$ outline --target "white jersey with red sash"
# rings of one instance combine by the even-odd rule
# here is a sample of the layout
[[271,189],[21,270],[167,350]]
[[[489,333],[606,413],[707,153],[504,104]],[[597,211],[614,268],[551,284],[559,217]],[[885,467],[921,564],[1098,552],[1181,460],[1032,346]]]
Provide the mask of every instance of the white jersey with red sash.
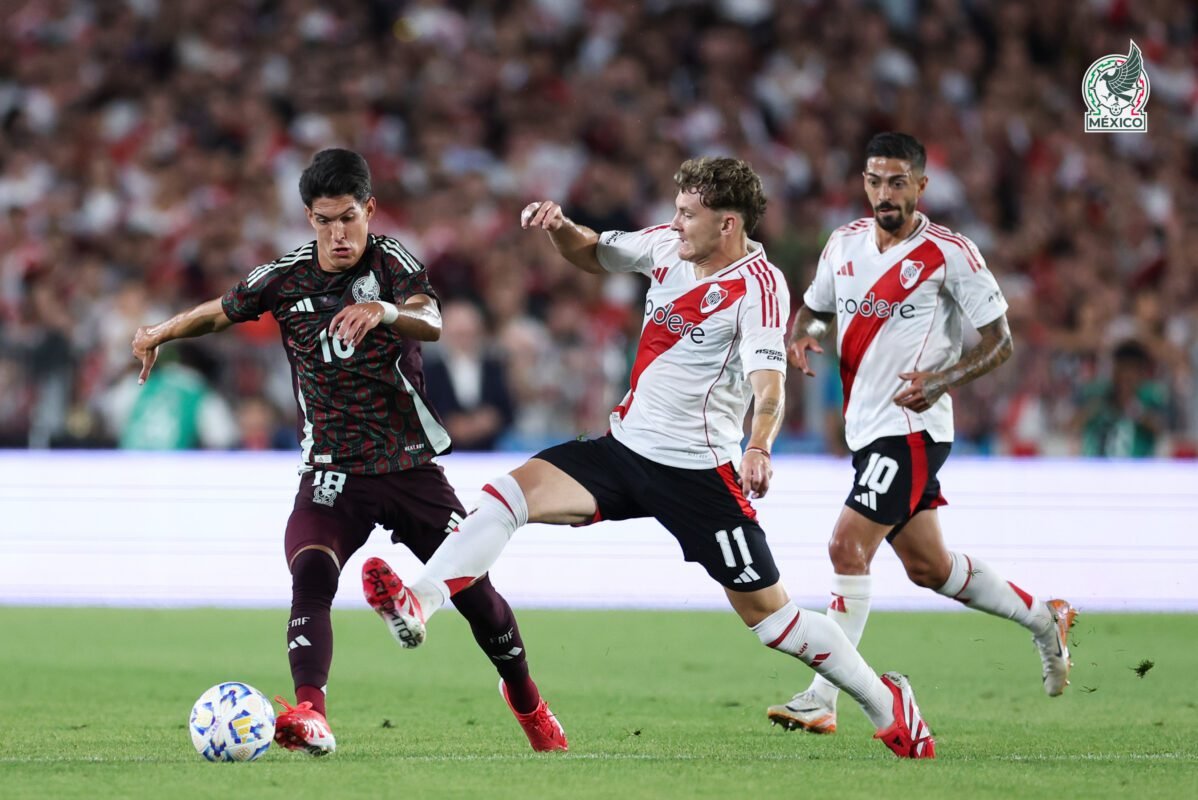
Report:
[[600,236],[597,254],[600,263],[609,272],[640,272],[650,278],[641,335],[630,379],[630,390],[611,414],[611,435],[630,449],[660,464],[691,469],[708,469],[739,460],[744,418],[752,391],[747,375],[757,370],[785,371],[784,334],[789,314],[789,293],[782,274],[768,261],[760,243],[750,242],[748,255],[714,275],[698,279],[693,264],[678,258],[679,237],[666,224],[634,232],[607,231]]
[[863,218],[834,231],[821,254],[814,281],[804,295],[804,304],[816,312],[836,314],[848,446],[855,451],[884,436],[904,435],[924,430],[937,442],[953,441],[952,401],[947,393],[922,415],[895,405],[891,400],[907,383],[898,377],[899,373],[942,370],[959,360],[962,348],[962,317],[978,328],[991,323],[1006,312],[1007,304],[978,250],[970,240],[917,214],[919,224],[909,238],[882,253],[877,248],[874,218]]

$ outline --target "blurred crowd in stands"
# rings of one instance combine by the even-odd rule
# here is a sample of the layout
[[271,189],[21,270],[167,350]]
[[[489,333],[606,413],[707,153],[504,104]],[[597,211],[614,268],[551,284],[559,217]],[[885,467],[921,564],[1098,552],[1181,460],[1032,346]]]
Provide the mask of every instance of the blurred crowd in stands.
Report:
[[[757,234],[799,303],[829,232],[867,212],[861,182],[863,144],[878,130],[909,131],[927,144],[929,185],[922,207],[933,219],[973,238],[1004,288],[1017,347],[1012,362],[955,394],[959,453],[1194,457],[1198,430],[1198,98],[1198,6],[1184,0],[398,0],[11,0],[0,5],[0,447],[294,448],[295,405],[277,329],[269,318],[166,350],[155,378],[139,391],[129,343],[135,328],[222,293],[255,267],[313,238],[295,187],[310,154],[325,146],[349,146],[368,157],[380,206],[372,230],[398,237],[426,264],[443,301],[444,339],[426,348],[429,388],[461,449],[529,448],[606,428],[607,413],[623,393],[641,317],[641,278],[585,276],[554,255],[543,234],[519,230],[519,209],[533,199],[558,199],[571,217],[598,230],[629,229],[670,221],[677,164],[692,155],[727,154],[747,158],[764,177],[771,205]],[[1151,86],[1148,134],[1083,133],[1082,74],[1098,56],[1127,52],[1133,38],[1143,51]],[[783,452],[842,452],[839,385],[833,356],[816,361],[817,378],[790,375]]]

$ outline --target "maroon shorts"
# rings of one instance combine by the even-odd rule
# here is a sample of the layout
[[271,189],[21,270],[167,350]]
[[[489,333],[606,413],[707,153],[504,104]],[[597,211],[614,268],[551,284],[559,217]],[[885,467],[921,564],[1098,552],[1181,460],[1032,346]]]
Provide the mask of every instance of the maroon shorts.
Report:
[[379,475],[349,475],[345,473],[318,470],[302,474],[294,506],[286,528],[285,553],[289,565],[298,550],[315,545],[329,548],[336,554],[340,567],[365,543],[376,524],[392,530],[392,541],[404,543],[423,563],[433,554],[445,538],[465,518],[465,510],[440,466],[429,463],[407,470]]

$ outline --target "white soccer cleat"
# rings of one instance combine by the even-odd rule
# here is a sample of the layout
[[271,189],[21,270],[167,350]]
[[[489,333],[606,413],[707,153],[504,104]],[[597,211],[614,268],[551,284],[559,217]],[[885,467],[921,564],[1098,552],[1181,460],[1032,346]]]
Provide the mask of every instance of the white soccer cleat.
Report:
[[1053,599],[1045,602],[1053,619],[1053,624],[1044,634],[1032,637],[1043,662],[1043,683],[1045,691],[1049,696],[1060,696],[1069,684],[1068,678],[1072,664],[1068,647],[1069,632],[1075,621],[1078,612],[1064,599]]
[[412,648],[420,646],[425,641],[426,631],[424,615],[419,602],[384,560],[373,556],[364,563],[362,571],[362,581],[364,594],[367,601],[385,623],[401,647]]
[[774,724],[782,725],[787,731],[802,730],[818,734],[831,734],[836,732],[836,709],[822,700],[813,690],[808,689],[795,695],[790,701],[782,705],[772,705],[767,710],[767,718]]
[[900,758],[923,759],[935,759],[935,742],[930,728],[924,720],[916,703],[909,681],[906,676],[896,672],[886,672],[880,679],[892,693],[894,698],[894,721],[890,727],[877,731],[874,738],[879,739]]

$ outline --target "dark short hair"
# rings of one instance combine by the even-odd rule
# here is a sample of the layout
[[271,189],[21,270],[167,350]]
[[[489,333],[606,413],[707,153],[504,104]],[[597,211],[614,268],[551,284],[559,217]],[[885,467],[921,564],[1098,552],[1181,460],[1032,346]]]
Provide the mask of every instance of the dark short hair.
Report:
[[751,234],[764,214],[767,204],[761,179],[746,161],[725,157],[705,157],[684,161],[673,178],[681,191],[697,191],[703,205],[711,209],[735,211],[741,214],[746,233]]
[[317,152],[308,166],[301,175],[299,182],[300,198],[309,209],[315,199],[351,195],[358,203],[365,203],[372,195],[371,175],[366,160],[359,154],[351,150],[336,148],[329,148]]
[[924,146],[914,137],[904,133],[894,132],[885,132],[878,134],[871,138],[866,147],[866,159],[876,157],[898,159],[908,161],[915,172],[924,173],[926,166],[926,152]]

